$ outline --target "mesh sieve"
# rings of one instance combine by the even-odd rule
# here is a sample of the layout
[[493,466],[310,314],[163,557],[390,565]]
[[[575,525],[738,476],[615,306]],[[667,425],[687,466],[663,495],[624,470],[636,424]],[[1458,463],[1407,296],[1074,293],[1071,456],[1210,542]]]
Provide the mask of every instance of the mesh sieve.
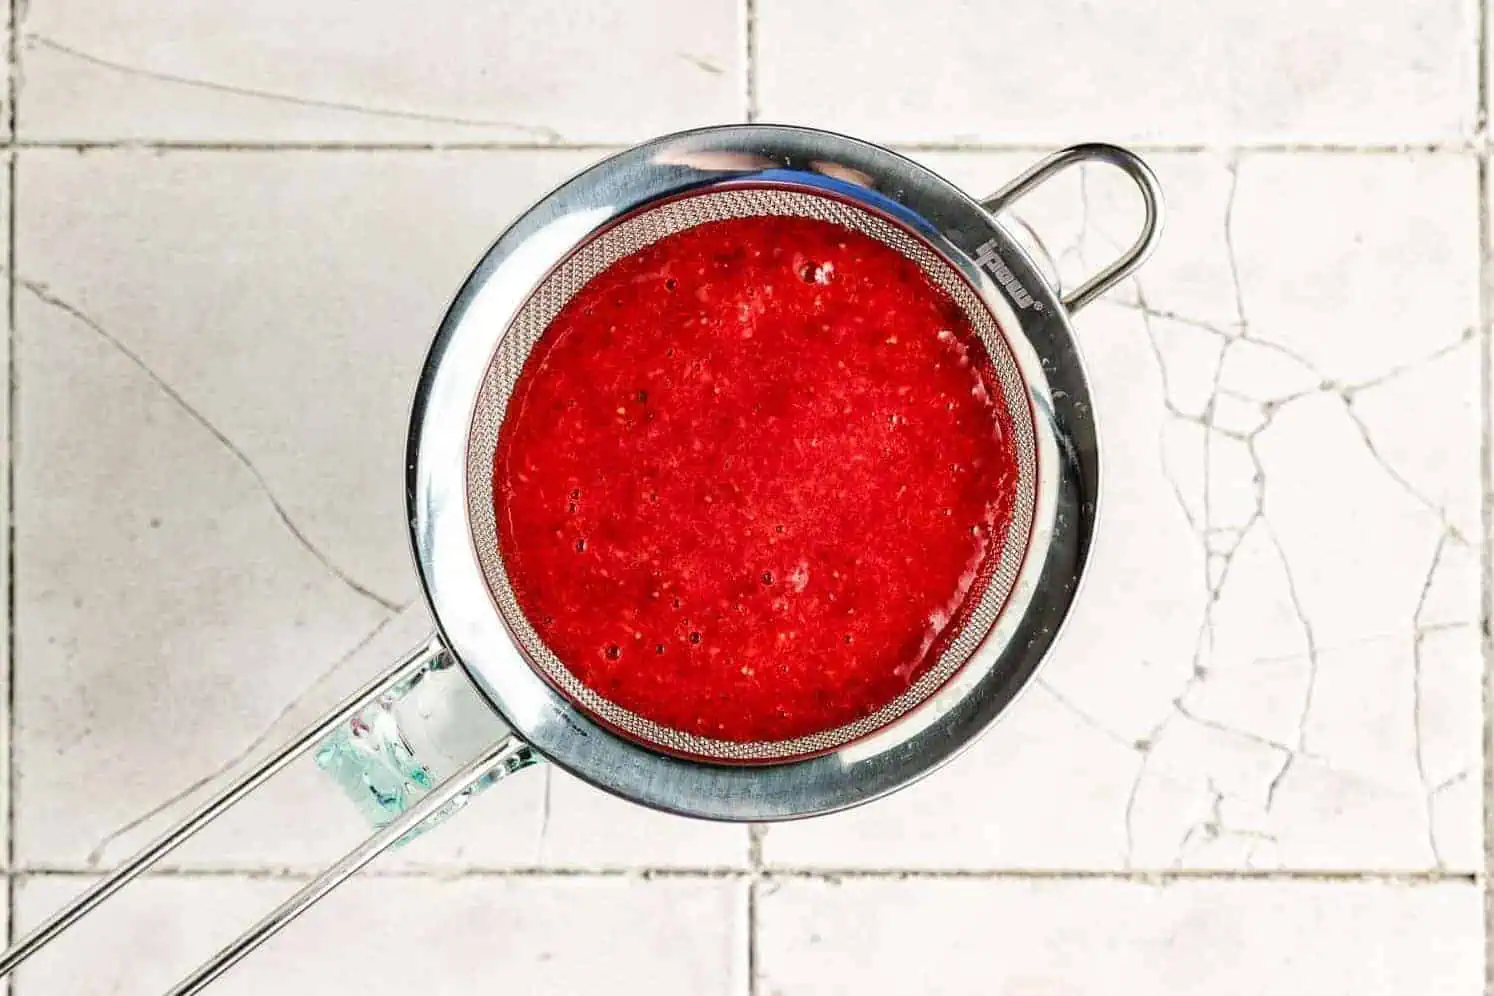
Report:
[[[873,733],[926,701],[967,661],[996,620],[1015,583],[1025,555],[1036,505],[1037,459],[1033,418],[1024,381],[995,317],[977,293],[935,249],[903,227],[867,209],[818,192],[776,186],[717,189],[656,203],[591,236],[541,282],[511,322],[491,359],[477,399],[466,449],[467,498],[476,552],[489,591],[508,628],[534,667],[572,702],[595,719],[645,745],[676,755],[721,762],[773,762],[827,752]],[[793,739],[745,742],[713,739],[669,728],[611,702],[582,683],[540,638],[517,603],[499,547],[491,471],[507,404],[531,351],[562,308],[594,277],[618,261],[663,238],[704,223],[752,216],[786,216],[821,220],[870,236],[911,260],[957,304],[983,342],[999,382],[1016,442],[1018,477],[1011,526],[992,559],[980,598],[936,661],[915,683],[881,709],[852,723]]]

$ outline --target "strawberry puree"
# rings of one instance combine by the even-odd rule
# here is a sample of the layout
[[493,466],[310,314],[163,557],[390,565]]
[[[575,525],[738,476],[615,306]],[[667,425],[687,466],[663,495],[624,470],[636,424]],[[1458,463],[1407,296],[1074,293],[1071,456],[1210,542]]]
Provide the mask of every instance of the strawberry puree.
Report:
[[610,266],[570,300],[533,351],[510,403],[493,468],[500,546],[519,604],[543,640],[582,683],[623,708],[680,731],[731,741],[779,740],[835,728],[881,709],[929,668],[980,592],[1011,518],[1017,475],[1010,426],[992,399],[998,387],[983,347],[952,301],[903,256],[867,236],[815,219],[759,217],[709,223],[671,236]]

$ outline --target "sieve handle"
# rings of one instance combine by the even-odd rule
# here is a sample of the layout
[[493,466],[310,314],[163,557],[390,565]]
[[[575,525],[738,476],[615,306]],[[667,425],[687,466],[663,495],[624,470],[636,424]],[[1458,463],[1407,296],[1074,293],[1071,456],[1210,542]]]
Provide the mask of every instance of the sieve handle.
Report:
[[[417,668],[341,724],[316,747],[315,762],[339,786],[374,829],[381,830],[418,803],[483,748],[512,734],[508,727],[483,698],[441,640],[433,635],[416,652]],[[499,777],[537,761],[532,751],[524,750],[512,766],[478,782],[398,841],[402,844],[436,827]]]
[[995,216],[1007,210],[1017,201],[1056,174],[1069,167],[1091,161],[1104,163],[1122,171],[1137,185],[1143,199],[1145,214],[1141,232],[1135,242],[1119,257],[1061,300],[1068,313],[1076,313],[1134,271],[1150,256],[1161,233],[1163,212],[1161,191],[1155,175],[1147,164],[1132,152],[1117,146],[1100,143],[1087,143],[1066,148],[1038,162],[980,203]]
[[[0,955],[0,980],[300,756],[315,748],[318,762],[351,792],[379,829],[175,987],[167,996],[190,996],[197,993],[388,848],[395,846],[442,822],[479,791],[504,776],[539,760],[527,743],[510,732],[470,683],[440,640],[434,636],[359,689],[252,768],[232,780],[207,801]],[[453,752],[475,744],[481,747],[465,765],[455,761]]]

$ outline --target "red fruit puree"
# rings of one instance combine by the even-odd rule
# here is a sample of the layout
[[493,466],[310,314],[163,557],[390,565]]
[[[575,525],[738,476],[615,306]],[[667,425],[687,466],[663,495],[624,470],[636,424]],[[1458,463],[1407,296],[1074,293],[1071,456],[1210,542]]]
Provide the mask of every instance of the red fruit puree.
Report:
[[582,683],[619,706],[678,731],[729,741],[779,740],[825,731],[870,715],[894,699],[931,666],[979,595],[1010,521],[1018,473],[1008,417],[992,400],[999,388],[982,345],[951,299],[904,256],[868,237],[820,220],[758,217],[709,223],[675,234],[621,260],[590,281],[557,316],[526,363],[508,409],[493,469],[501,551],[520,606],[543,640]]

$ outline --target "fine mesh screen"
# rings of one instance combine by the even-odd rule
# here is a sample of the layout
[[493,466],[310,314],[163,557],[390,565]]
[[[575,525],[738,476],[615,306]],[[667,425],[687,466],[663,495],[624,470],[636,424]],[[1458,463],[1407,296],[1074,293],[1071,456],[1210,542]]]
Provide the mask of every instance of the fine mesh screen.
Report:
[[[927,699],[964,664],[996,620],[1018,576],[1030,535],[1036,498],[1037,465],[1033,423],[1024,381],[995,319],[972,288],[929,245],[884,218],[852,204],[801,190],[762,187],[712,191],[663,202],[604,230],[576,250],[543,281],[518,313],[497,347],[479,393],[466,453],[469,513],[477,555],[495,602],[526,654],[545,677],[579,707],[611,727],[647,745],[673,753],[717,761],[766,762],[814,754],[841,747],[886,725]],[[507,404],[531,350],[556,315],[588,281],[619,260],[667,236],[704,223],[750,216],[789,216],[824,220],[875,238],[915,262],[964,312],[989,354],[1016,439],[1018,482],[1011,526],[989,569],[981,598],[933,666],[902,694],[874,713],[846,725],[787,740],[744,742],[711,739],[666,727],[608,701],[581,683],[540,639],[516,601],[499,548],[493,490],[494,457]]]

